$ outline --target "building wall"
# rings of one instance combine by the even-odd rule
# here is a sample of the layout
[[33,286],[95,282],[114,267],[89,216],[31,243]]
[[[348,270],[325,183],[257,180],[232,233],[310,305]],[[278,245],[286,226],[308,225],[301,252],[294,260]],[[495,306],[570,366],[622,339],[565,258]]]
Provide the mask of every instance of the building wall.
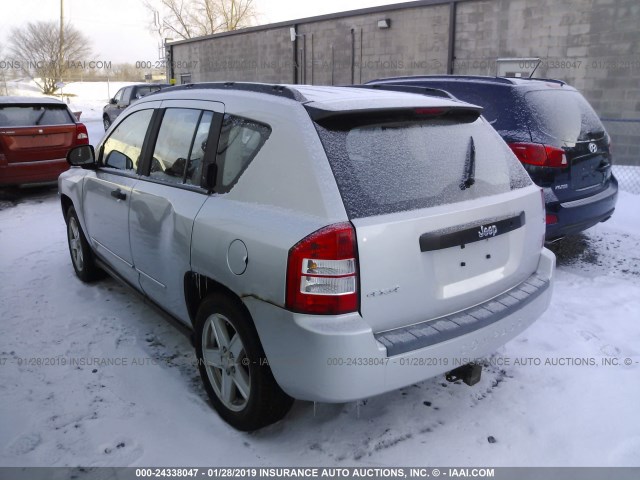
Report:
[[[537,57],[543,59],[534,76],[561,79],[581,90],[601,117],[613,138],[615,159],[619,163],[640,164],[640,121],[627,121],[640,119],[640,5],[637,0],[465,0],[456,2],[453,74],[495,75],[497,71],[496,59]],[[175,44],[171,47],[174,67],[173,76],[180,84],[180,75],[190,73],[190,81],[257,81],[271,83],[310,83],[323,85],[360,83],[387,76],[447,73],[449,49],[450,3],[426,0],[384,10],[378,9],[307,19],[223,34]],[[377,24],[380,19],[390,19],[390,29],[380,29]],[[295,25],[298,35],[296,42],[291,42],[289,28]]]
[[495,59],[509,57],[537,57],[543,60],[535,73],[536,77],[561,79],[580,90],[598,113],[612,137],[615,162],[640,165],[640,121],[631,122],[627,120],[640,120],[640,3],[636,0],[480,0],[457,4],[455,52],[455,74],[495,75]]
[[[302,24],[298,27],[298,34],[305,36],[298,39],[298,60],[302,60],[300,53],[306,51],[306,62],[300,61],[306,78],[297,77],[299,82],[312,83],[311,68],[313,62],[313,84],[340,85],[351,84],[353,71],[353,83],[362,83],[379,77],[418,74],[426,71],[442,73],[446,69],[449,20],[449,5],[438,5],[427,7],[411,8],[378,14],[358,15],[346,18]],[[391,28],[381,30],[376,24],[382,19],[389,19]],[[313,40],[313,56],[310,48]]]
[[245,81],[273,83],[292,82],[293,62],[291,43],[289,36],[289,27],[244,33],[240,35],[230,35],[179,44],[173,47],[173,61],[174,69],[173,76],[180,84],[180,75],[191,74],[191,82],[214,81]]

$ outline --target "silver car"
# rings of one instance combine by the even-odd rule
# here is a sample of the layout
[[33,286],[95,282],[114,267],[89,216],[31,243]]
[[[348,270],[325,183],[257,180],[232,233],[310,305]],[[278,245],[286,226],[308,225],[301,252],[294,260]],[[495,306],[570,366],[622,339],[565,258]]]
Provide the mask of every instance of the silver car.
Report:
[[74,167],[59,177],[59,189],[73,267],[82,281],[93,281],[103,270],[135,289],[191,330],[203,382],[214,406],[224,420],[240,430],[254,430],[284,417],[294,399],[342,403],[384,393],[449,371],[470,384],[477,380],[477,365],[465,365],[488,354],[524,330],[545,311],[550,301],[555,258],[544,246],[545,223],[543,198],[509,148],[480,115],[480,107],[441,97],[353,88],[228,83],[191,85],[164,90],[129,107],[110,128],[95,153],[91,146],[76,147],[67,157]]

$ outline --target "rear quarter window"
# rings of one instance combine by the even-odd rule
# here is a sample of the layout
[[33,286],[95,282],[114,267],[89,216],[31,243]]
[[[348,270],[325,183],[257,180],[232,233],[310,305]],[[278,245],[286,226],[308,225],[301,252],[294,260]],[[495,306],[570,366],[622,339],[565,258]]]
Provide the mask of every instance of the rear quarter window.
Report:
[[75,122],[65,105],[18,105],[16,106],[0,106],[0,126],[5,127],[12,127],[45,126],[73,124]]
[[271,130],[269,126],[250,119],[228,114],[224,114],[216,156],[216,163],[218,167],[218,183],[217,192],[222,193],[229,191],[236,183],[244,171],[256,156],[271,134]]
[[[481,117],[469,123],[433,119],[378,123],[336,128],[329,125],[316,125],[350,218],[357,218],[449,204],[506,192],[532,184],[529,177],[502,139]],[[475,184],[462,190],[460,185],[464,178],[471,136],[475,147]]]

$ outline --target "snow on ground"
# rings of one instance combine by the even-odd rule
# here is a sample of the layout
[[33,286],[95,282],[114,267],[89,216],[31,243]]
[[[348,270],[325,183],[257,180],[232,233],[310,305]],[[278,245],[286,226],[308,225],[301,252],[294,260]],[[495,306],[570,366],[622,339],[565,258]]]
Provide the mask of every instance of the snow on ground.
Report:
[[70,106],[74,111],[78,110],[83,111],[81,121],[94,120],[102,121],[103,108],[108,102],[117,92],[122,87],[134,84],[135,82],[74,82],[66,85],[63,90],[65,94],[70,94]]
[[[640,393],[640,212],[637,207],[640,197],[622,192],[615,217],[575,238],[555,244],[559,267],[551,307],[532,327],[490,357],[480,383],[473,387],[445,383],[442,376],[368,400],[365,404],[318,405],[314,416],[313,404],[299,401],[283,422],[253,434],[240,433],[225,425],[210,407],[200,382],[189,341],[134,295],[109,278],[89,286],[75,278],[67,250],[64,226],[55,189],[30,189],[0,210],[0,393],[0,465],[110,466],[115,465],[336,465],[640,466],[640,437],[637,404]],[[127,359],[128,366],[70,365],[71,360],[90,362],[92,358]],[[561,361],[566,365],[534,365],[535,359]],[[574,357],[596,365],[566,364]],[[605,359],[616,359],[619,365],[601,365]],[[37,365],[40,357],[53,365]],[[517,358],[530,365],[514,365]]]
[[[132,293],[108,278],[89,286],[74,276],[66,243],[65,228],[55,188],[32,188],[0,194],[0,466],[281,465],[640,466],[640,424],[637,404],[640,393],[640,196],[621,192],[616,213],[610,221],[552,246],[559,260],[552,306],[532,327],[487,359],[480,383],[473,387],[446,383],[442,376],[362,402],[336,405],[296,402],[284,421],[253,434],[240,433],[225,425],[211,408],[201,383],[189,341]],[[78,86],[78,92],[95,100],[77,98],[89,130],[92,145],[104,134],[98,109],[103,86]],[[107,358],[113,365],[99,364]]]

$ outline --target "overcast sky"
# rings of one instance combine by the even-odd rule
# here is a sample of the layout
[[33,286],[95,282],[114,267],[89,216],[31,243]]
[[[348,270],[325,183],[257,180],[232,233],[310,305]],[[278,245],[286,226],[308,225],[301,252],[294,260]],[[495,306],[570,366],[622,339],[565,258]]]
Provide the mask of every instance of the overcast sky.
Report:
[[[64,21],[68,21],[90,38],[95,60],[110,61],[114,63],[144,61],[155,61],[158,57],[158,39],[149,32],[148,25],[150,21],[149,14],[140,0],[64,0]],[[259,24],[264,24],[331,13],[399,2],[392,0],[330,0],[312,1],[290,0],[256,0]],[[59,21],[60,7],[60,0],[4,0],[0,20],[0,60],[10,60],[7,44],[12,28],[21,26],[28,22],[37,21]]]

